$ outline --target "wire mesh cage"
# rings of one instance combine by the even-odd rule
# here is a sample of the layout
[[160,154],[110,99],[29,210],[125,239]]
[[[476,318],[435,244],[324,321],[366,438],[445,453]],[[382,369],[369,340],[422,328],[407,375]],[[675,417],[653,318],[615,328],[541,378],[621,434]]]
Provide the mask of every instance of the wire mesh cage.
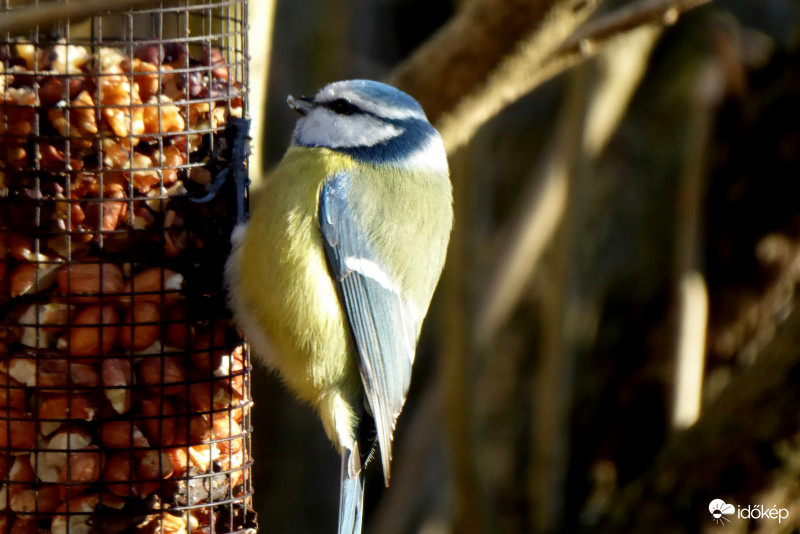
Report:
[[[220,281],[246,173],[246,0],[214,1],[180,0],[149,9],[110,13],[0,36],[0,448],[0,533],[244,532],[255,528],[251,509],[249,356],[227,313]],[[31,7],[35,2],[1,0],[0,13]]]

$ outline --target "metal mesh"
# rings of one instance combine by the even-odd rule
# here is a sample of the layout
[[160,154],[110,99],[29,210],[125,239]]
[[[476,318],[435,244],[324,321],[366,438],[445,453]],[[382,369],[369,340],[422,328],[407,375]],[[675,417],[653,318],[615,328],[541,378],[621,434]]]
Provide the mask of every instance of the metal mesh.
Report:
[[[243,180],[245,166],[246,68],[246,1],[183,1],[150,9],[104,15],[0,37],[0,417],[0,532],[108,533],[139,532],[244,532],[255,527],[251,510],[249,353],[229,320],[221,288],[222,270],[238,208],[234,175]],[[0,2],[0,12],[32,6],[33,2]]]

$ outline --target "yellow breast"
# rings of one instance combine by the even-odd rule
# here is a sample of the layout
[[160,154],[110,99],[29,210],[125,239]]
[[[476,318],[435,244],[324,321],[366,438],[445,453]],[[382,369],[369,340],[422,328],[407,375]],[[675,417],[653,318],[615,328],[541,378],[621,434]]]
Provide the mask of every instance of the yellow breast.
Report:
[[353,392],[354,397],[360,395],[360,379],[350,335],[337,293],[329,275],[319,230],[318,213],[319,194],[324,178],[354,165],[349,157],[321,148],[315,149],[292,147],[287,152],[280,165],[251,199],[251,218],[232,255],[228,276],[232,303],[238,321],[244,328],[254,350],[280,371],[282,376],[302,399],[317,405],[322,394],[334,388]]

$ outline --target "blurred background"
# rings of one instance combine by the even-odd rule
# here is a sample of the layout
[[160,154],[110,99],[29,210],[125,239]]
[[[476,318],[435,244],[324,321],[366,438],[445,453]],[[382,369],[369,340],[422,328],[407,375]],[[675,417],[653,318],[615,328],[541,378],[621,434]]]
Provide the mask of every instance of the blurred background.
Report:
[[[499,112],[459,143],[448,143],[457,214],[447,267],[423,331],[410,397],[399,423],[391,489],[384,489],[378,468],[368,470],[365,532],[377,533],[660,532],[800,532],[800,331],[795,292],[800,275],[800,4],[795,0],[718,0],[680,14],[664,9],[659,24],[629,31],[595,49],[590,39],[577,42],[586,59],[502,102]],[[322,3],[251,2],[251,54],[259,56],[270,27],[253,13],[274,14],[265,109],[251,101],[251,114],[263,123],[263,168],[273,167],[285,151],[296,116],[284,103],[288,94],[310,95],[329,81],[351,78],[389,79],[419,99],[438,127],[459,104],[448,95],[463,94],[450,72],[429,71],[425,88],[396,67],[471,4],[444,0],[340,0]],[[262,532],[332,532],[337,512],[339,461],[311,410],[297,403],[269,371],[255,370],[255,497]],[[788,510],[788,519],[746,519],[737,512],[716,523],[708,505],[714,498],[742,507],[753,505]],[[593,21],[642,5],[669,3],[609,1],[572,6]],[[487,9],[523,9],[525,2],[482,1]],[[475,28],[475,44],[493,36]],[[467,59],[451,67],[471,68]]]

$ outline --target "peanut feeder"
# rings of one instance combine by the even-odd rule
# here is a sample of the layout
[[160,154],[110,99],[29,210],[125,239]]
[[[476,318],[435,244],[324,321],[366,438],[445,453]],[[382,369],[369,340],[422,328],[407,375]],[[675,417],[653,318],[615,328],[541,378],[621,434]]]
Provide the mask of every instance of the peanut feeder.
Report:
[[198,2],[66,22],[47,32],[34,28],[17,35],[0,35],[0,425],[0,532],[208,532],[242,532],[255,527],[251,503],[249,353],[229,320],[220,283],[222,265],[238,207],[225,187],[205,202],[198,202],[221,170],[246,165],[233,148],[244,136],[235,119],[246,117],[245,0],[229,2]]

